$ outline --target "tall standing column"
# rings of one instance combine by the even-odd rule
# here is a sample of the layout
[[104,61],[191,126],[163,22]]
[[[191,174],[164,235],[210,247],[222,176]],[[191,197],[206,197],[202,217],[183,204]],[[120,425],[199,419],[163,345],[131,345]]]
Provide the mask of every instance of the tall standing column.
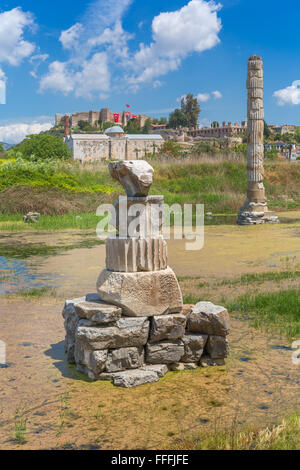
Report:
[[273,213],[268,210],[263,181],[264,179],[264,119],[263,96],[263,63],[261,58],[257,56],[250,56],[248,63],[248,72],[247,79],[248,101],[247,107],[248,125],[247,167],[247,178],[248,186],[246,202],[238,214],[238,224],[243,225],[249,225],[267,223],[274,223],[278,222],[278,218]]

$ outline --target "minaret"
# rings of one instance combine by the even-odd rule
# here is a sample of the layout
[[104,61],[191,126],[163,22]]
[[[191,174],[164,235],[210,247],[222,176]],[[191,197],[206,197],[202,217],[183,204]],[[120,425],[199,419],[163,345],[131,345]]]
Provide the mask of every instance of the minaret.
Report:
[[264,119],[263,96],[263,63],[261,57],[255,56],[250,56],[248,63],[247,90],[248,90],[248,108],[247,112],[248,120],[248,135],[247,158],[247,179],[248,185],[247,198],[245,203],[238,215],[238,225],[249,225],[267,223],[277,223],[278,219],[274,214],[268,210],[263,181],[264,179]]
[[68,137],[70,132],[69,129],[70,122],[70,118],[67,114],[64,118],[64,137],[66,138]]

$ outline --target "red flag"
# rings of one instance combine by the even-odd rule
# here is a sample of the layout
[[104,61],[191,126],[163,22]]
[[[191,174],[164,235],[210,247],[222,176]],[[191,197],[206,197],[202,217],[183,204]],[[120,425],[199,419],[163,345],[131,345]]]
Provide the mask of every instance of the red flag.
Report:
[[114,113],[114,119],[115,123],[118,123],[119,121],[119,113]]
[[138,116],[136,115],[132,115],[132,119],[138,119]]
[[125,105],[127,106],[125,107],[130,108],[130,105],[128,104]]

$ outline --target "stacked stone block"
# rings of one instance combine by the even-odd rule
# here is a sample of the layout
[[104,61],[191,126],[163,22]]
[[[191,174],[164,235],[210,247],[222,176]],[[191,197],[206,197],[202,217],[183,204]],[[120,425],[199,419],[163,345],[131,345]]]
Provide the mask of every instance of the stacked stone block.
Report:
[[162,377],[170,370],[176,370],[195,369],[200,366],[211,366],[222,365],[229,352],[227,337],[229,333],[229,315],[223,307],[216,306],[209,302],[201,302],[193,307],[182,309],[182,313],[148,317],[125,317],[119,307],[107,304],[100,299],[98,295],[94,294],[78,299],[66,302],[63,314],[65,320],[66,336],[66,349],[68,361],[76,364],[78,371],[88,376],[93,380],[111,380],[116,386],[130,387],[158,381]]

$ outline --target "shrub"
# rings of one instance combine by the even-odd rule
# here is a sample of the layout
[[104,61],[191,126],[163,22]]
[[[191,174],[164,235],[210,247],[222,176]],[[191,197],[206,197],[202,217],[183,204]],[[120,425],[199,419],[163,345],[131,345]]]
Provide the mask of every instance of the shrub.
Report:
[[23,142],[16,146],[14,150],[9,153],[20,152],[24,159],[33,161],[46,160],[54,160],[58,159],[65,160],[71,158],[71,153],[68,147],[61,139],[51,135],[29,135]]

